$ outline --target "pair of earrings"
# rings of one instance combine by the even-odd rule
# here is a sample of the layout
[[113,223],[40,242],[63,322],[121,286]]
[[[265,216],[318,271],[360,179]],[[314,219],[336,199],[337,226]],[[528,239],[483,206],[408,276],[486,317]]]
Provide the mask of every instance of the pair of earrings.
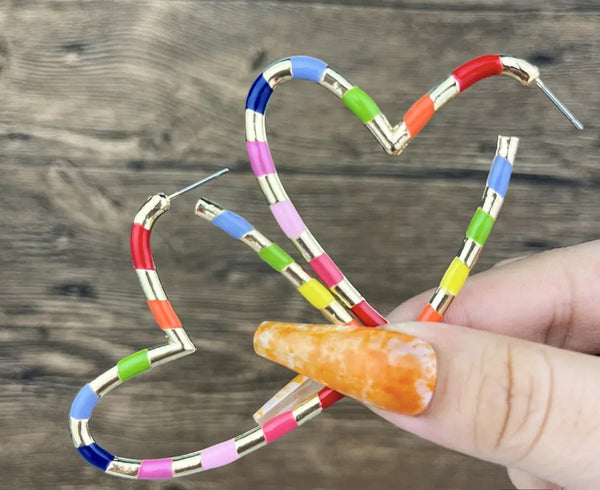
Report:
[[[486,55],[463,64],[411,107],[398,125],[392,126],[370,97],[327,64],[314,58],[300,56],[283,59],[270,65],[252,85],[246,103],[246,143],[251,165],[276,220],[322,283],[242,217],[205,198],[201,198],[196,205],[196,214],[250,247],[266,263],[285,277],[311,305],[322,312],[331,323],[350,326],[377,326],[388,322],[362,296],[326,253],[300,217],[279,179],[267,143],[264,117],[268,101],[274,89],[284,81],[294,78],[312,81],[330,89],[360,119],[389,154],[398,155],[440,108],[456,95],[478,81],[493,75],[508,75],[527,85],[537,85],[579,130],[581,125],[540,80],[537,68],[523,60],[508,56]],[[169,210],[173,199],[226,172],[225,169],[171,195],[159,193],[150,197],[135,216],[130,241],[133,264],[149,308],[167,339],[167,344],[139,351],[121,360],[113,367],[84,386],[76,396],[70,411],[70,429],[75,448],[89,463],[107,473],[123,477],[142,479],[163,479],[181,476],[228,464],[287,434],[339,400],[343,395],[304,376],[298,376],[266,403],[255,415],[256,427],[231,439],[199,451],[170,458],[137,460],[115,456],[96,443],[89,428],[89,421],[94,408],[100,398],[122,383],[152,368],[191,354],[195,349],[166,295],[156,270],[150,245],[151,232],[158,218]],[[470,223],[458,252],[445,272],[439,285],[418,320],[439,322],[462,286],[475,263],[500,211],[509,183],[518,144],[518,137],[500,137],[481,201]],[[432,395],[435,382],[435,370],[429,370],[420,383],[408,390],[404,406],[409,413],[419,413],[425,408]]]

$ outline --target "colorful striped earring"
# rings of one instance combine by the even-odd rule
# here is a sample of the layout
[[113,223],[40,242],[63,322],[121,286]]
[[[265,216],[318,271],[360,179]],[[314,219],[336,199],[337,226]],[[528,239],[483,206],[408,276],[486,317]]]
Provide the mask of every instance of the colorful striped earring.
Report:
[[[579,130],[584,127],[547,87],[540,78],[539,69],[526,61],[509,55],[483,55],[458,67],[439,84],[434,87],[408,110],[399,124],[393,126],[370,97],[324,61],[306,56],[295,56],[282,59],[271,64],[256,79],[249,92],[246,103],[246,145],[251,166],[274,217],[284,233],[292,242],[317,275],[351,312],[366,326],[376,326],[386,323],[385,318],[371,306],[344,275],[306,226],[289,197],[278,175],[268,146],[265,119],[266,108],[274,89],[288,80],[297,79],[310,81],[326,88],[342,101],[358,117],[388,154],[399,155],[413,138],[419,133],[436,112],[450,100],[474,84],[491,76],[502,75],[514,78],[526,86],[536,85]],[[255,417],[269,416],[298,402],[298,398],[294,393],[297,388],[312,383],[308,378],[297,376],[284,391],[278,393],[256,412]],[[483,222],[487,219],[482,213],[476,217]],[[457,274],[462,269],[456,265]],[[431,315],[426,319],[433,320]]]
[[[518,145],[518,138],[499,136],[496,151],[480,203],[467,229],[462,245],[443,276],[441,282],[419,317],[419,321],[440,322],[451,303],[458,293],[473,268],[499,214],[507,190]],[[255,251],[263,261],[282,274],[311,304],[333,323],[349,326],[360,325],[338,300],[316,279],[294,261],[288,254],[258,231],[242,217],[202,197],[196,205],[196,214],[210,222]],[[310,407],[319,413],[341,399],[343,395],[300,374],[290,382],[254,414],[255,421],[261,425],[268,419],[288,420],[288,427],[295,428],[298,424],[294,410],[295,406]],[[420,400],[407,400],[410,406],[424,409],[432,395],[433,383],[414,396]]]

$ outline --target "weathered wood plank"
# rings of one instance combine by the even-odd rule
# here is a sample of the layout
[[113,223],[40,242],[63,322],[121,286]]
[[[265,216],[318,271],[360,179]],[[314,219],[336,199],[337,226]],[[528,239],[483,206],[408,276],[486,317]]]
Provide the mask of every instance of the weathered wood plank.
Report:
[[[468,0],[451,4],[432,2],[425,10],[410,2],[387,2],[349,7],[330,2],[258,3],[226,2],[33,2],[0,6],[0,208],[0,267],[6,279],[0,283],[0,447],[3,482],[10,488],[134,488],[132,483],[105,477],[81,461],[68,440],[66,420],[71,399],[82,384],[133,351],[162,342],[161,335],[146,309],[129,261],[128,236],[132,215],[150,192],[175,190],[226,164],[233,172],[203,189],[207,196],[239,212],[291,252],[268,212],[248,166],[243,146],[243,102],[249,85],[265,63],[289,54],[304,53],[325,58],[377,99],[386,112],[399,115],[454,65],[483,52],[507,51],[539,62],[548,83],[590,128],[578,135],[541,95],[504,80],[488,80],[445,108],[396,163],[381,153],[367,133],[332,96],[307,84],[286,85],[271,102],[268,124],[273,153],[291,195],[314,232],[362,292],[384,312],[436,282],[457,247],[478,200],[498,131],[523,137],[516,172],[502,216],[481,259],[479,271],[504,258],[596,238],[600,211],[596,205],[598,128],[593,116],[600,100],[598,15],[594,3],[564,3],[554,8],[538,2],[504,11],[498,2],[486,1],[481,10]],[[251,337],[256,324],[265,319],[320,321],[319,317],[250,251],[192,215],[194,197],[185,197],[158,224],[153,240],[158,267],[167,291],[200,351],[194,357],[159,369],[118,389],[99,405],[92,424],[102,444],[122,455],[158,457],[199,449],[250,427],[252,411],[291,375],[252,354]],[[330,488],[397,487],[399,479],[414,488],[507,488],[503,469],[476,461],[395,431],[354,402],[347,400],[285,440],[230,467],[170,483],[135,484],[135,488],[283,488]]]
[[[448,152],[460,155],[466,169],[487,156],[486,150],[498,132],[519,134],[527,139],[528,158],[522,167],[530,173],[561,174],[553,161],[571,162],[567,174],[583,179],[596,171],[585,150],[598,134],[593,109],[600,101],[596,78],[584,75],[598,71],[597,48],[600,38],[596,15],[557,12],[523,15],[513,12],[411,12],[394,15],[394,10],[385,8],[273,4],[154,2],[150,6],[132,2],[115,9],[91,2],[80,9],[68,8],[68,3],[37,4],[4,11],[3,22],[5,61],[0,83],[5,99],[0,109],[4,145],[3,158],[31,159],[45,165],[52,157],[75,159],[85,165],[112,164],[193,164],[224,159],[231,163],[245,161],[243,145],[231,143],[243,139],[243,102],[250,83],[266,63],[289,54],[304,53],[322,57],[343,71],[349,78],[373,95],[392,119],[399,118],[412,103],[456,65],[483,52],[505,51],[540,63],[546,80],[588,126],[589,132],[579,136],[541,94],[508,80],[489,80],[452,102],[415,141],[400,163],[393,162],[376,147],[370,136],[329,93],[306,84],[282,88],[270,104],[269,125],[273,151],[282,169],[288,170],[299,154],[310,150],[311,158],[302,162],[301,171],[315,171],[330,161],[332,155],[352,169],[367,165],[378,171],[400,172],[400,168],[417,166],[425,170],[448,168]],[[49,20],[40,26],[39,16]],[[320,111],[329,117],[313,117]]]

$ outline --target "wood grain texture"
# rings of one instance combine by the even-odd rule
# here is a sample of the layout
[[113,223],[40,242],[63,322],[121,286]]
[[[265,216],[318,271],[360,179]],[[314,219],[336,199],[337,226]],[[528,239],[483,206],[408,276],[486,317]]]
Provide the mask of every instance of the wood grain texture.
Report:
[[[279,89],[269,106],[267,126],[274,158],[290,194],[317,237],[368,299],[384,312],[416,293],[435,284],[457,248],[480,195],[498,133],[522,137],[509,199],[478,266],[479,271],[501,259],[596,238],[600,211],[597,205],[599,129],[595,117],[600,103],[600,10],[596,2],[510,2],[365,2],[202,2],[157,0],[149,3],[39,1],[0,4],[0,227],[0,265],[4,278],[0,285],[0,488],[297,489],[428,488],[509,488],[503,469],[451,452],[392,429],[356,403],[346,400],[286,439],[228,467],[171,482],[134,483],[105,476],[80,460],[69,439],[66,416],[73,397],[82,385],[131,352],[162,342],[161,336],[146,307],[130,263],[127,240],[132,217],[149,193],[174,191],[226,164],[233,172],[203,189],[207,196],[241,213],[290,252],[292,248],[277,229],[250,171],[244,148],[243,110],[246,91],[264,66],[278,58],[298,53],[321,57],[374,97],[391,119],[398,119],[413,102],[463,60],[488,52],[509,52],[539,64],[544,80],[587,126],[578,134],[539,92],[506,79],[488,80],[470,89],[438,114],[397,161],[385,155],[365,130],[332,95],[307,83],[293,82]],[[195,197],[184,197],[158,224],[152,240],[157,264],[168,294],[199,349],[195,356],[150,372],[113,392],[97,407],[92,425],[100,444],[122,456],[163,457],[203,448],[252,427],[251,412],[290,377],[290,373],[252,354],[251,335],[261,320],[321,321],[317,315],[249,250],[192,215]]]

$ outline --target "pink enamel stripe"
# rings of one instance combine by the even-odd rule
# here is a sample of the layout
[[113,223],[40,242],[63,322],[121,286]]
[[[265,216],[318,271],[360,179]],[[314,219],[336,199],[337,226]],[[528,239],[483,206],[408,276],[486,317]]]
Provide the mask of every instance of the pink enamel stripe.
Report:
[[209,447],[201,451],[201,463],[203,469],[209,469],[223,466],[239,459],[236,449],[234,439],[231,439]]
[[267,142],[246,142],[246,147],[249,157],[251,167],[256,177],[260,177],[264,175],[277,173],[276,172],[274,164]]
[[294,206],[290,201],[283,201],[270,205],[271,211],[282,230],[287,237],[293,239],[297,238],[306,230],[306,226]]
[[329,256],[325,253],[308,262],[310,266],[328,288],[330,288],[340,283],[344,279],[344,275]]
[[265,437],[265,441],[269,443],[281,437],[294,430],[298,425],[291,410],[287,411],[273,418],[265,423],[262,427]]
[[162,459],[152,459],[142,460],[139,469],[137,479],[168,479],[173,477],[173,470],[172,468],[173,458],[164,458]]

